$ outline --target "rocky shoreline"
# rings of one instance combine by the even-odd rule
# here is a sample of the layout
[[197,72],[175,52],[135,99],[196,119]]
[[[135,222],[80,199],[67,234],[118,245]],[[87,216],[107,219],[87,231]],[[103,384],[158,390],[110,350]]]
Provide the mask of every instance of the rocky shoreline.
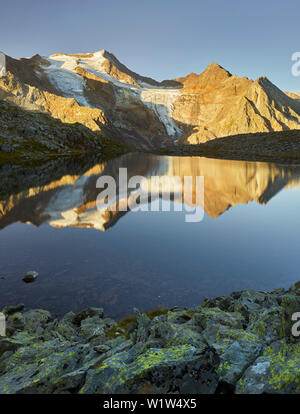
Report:
[[154,152],[161,155],[180,156],[198,156],[210,158],[245,161],[249,161],[275,163],[285,165],[300,165],[300,130],[289,130],[287,131],[279,131],[242,134],[218,138],[202,143],[191,145],[180,143],[160,148]]
[[69,312],[60,320],[53,318],[47,310],[29,310],[24,312],[23,305],[5,307],[3,311],[7,320],[7,336],[0,340],[0,394],[51,394],[68,394],[163,393],[178,394],[182,393],[201,394],[228,393],[249,394],[272,393],[300,393],[300,338],[292,336],[292,314],[300,310],[300,285],[296,284],[288,290],[278,289],[268,293],[248,290],[204,301],[201,306],[191,309],[175,307],[169,310],[158,309],[150,313],[141,313],[135,308],[135,315],[118,322],[104,316],[103,308],[89,308],[78,313]]

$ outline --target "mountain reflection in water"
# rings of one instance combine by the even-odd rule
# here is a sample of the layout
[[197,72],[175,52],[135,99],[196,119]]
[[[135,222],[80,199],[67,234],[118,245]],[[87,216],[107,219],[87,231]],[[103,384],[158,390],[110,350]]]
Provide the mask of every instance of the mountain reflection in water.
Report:
[[[133,176],[139,175],[150,179],[151,176],[168,177],[180,177],[183,186],[184,176],[205,176],[204,211],[212,218],[216,218],[231,207],[255,201],[260,204],[265,204],[280,191],[285,188],[296,187],[300,186],[300,167],[279,166],[258,162],[233,161],[192,157],[174,157],[147,155],[138,153],[125,155],[117,159],[101,164],[97,164],[90,168],[82,175],[66,175],[41,187],[34,187],[10,196],[0,202],[0,229],[14,222],[28,222],[38,226],[43,223],[59,228],[70,227],[82,227],[93,228],[104,231],[117,223],[120,218],[124,216],[125,211],[118,211],[118,205],[130,204],[130,200],[133,190],[129,189],[127,194],[122,194],[116,205],[116,212],[107,208],[97,209],[96,200],[101,190],[95,186],[99,176],[112,176],[118,182],[120,168],[127,168],[128,174],[128,180]],[[194,188],[189,199],[184,200],[191,207],[197,206]],[[181,204],[183,198],[175,195],[173,201]],[[163,198],[165,194],[159,194]]]
[[[198,306],[205,297],[213,297],[244,289],[270,290],[279,287],[287,287],[299,280],[299,260],[300,226],[299,217],[300,195],[300,167],[253,162],[219,160],[196,157],[171,157],[134,153],[106,162],[93,162],[79,165],[78,160],[63,165],[61,161],[31,172],[19,174],[16,183],[5,168],[1,171],[0,206],[0,306],[23,302],[27,308],[44,308],[60,315],[72,310],[78,311],[88,306],[104,307],[106,315],[118,318],[131,313],[134,306],[144,311],[160,306]],[[185,212],[139,212],[111,211],[107,208],[97,209],[96,200],[101,190],[95,186],[98,178],[105,175],[112,176],[118,181],[120,167],[128,169],[128,178],[137,175],[145,177],[150,181],[152,176],[169,177],[199,176],[204,176],[204,209],[206,214],[202,223],[186,223],[184,219]],[[34,283],[25,285],[21,278],[31,269],[39,272],[39,277]],[[130,204],[133,194],[131,189],[118,199],[118,205]],[[197,201],[194,188],[186,204],[194,207]],[[182,204],[182,197],[174,193],[172,207]]]

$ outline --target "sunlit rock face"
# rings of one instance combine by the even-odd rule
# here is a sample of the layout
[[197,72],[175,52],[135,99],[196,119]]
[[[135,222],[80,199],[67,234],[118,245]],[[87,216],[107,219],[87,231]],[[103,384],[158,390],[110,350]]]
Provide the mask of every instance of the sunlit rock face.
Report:
[[215,138],[244,133],[266,132],[300,128],[300,102],[284,93],[265,77],[252,81],[245,77],[241,78],[231,74],[220,66],[214,63],[209,66],[200,75],[192,74],[184,78],[177,79],[184,85],[182,90],[183,94],[175,105],[174,118],[185,125],[194,128],[185,128],[186,132],[180,141],[193,144],[204,142]]
[[[150,209],[151,203],[159,199],[168,198],[168,188],[161,184],[167,178],[171,183],[171,198],[176,205],[184,204],[193,207],[200,206],[211,218],[216,218],[231,207],[252,202],[265,204],[282,189],[300,186],[300,167],[284,167],[273,164],[253,162],[219,160],[196,157],[177,157],[157,156],[138,153],[125,155],[117,159],[93,166],[80,175],[64,175],[59,179],[39,187],[33,187],[12,195],[2,198],[0,205],[0,229],[17,221],[30,223],[38,226],[45,223],[57,228],[74,227],[85,227],[104,231],[113,226],[139,202]],[[114,178],[116,185],[116,198],[108,205],[101,198],[102,189],[97,183],[98,179],[105,176],[109,176]],[[204,177],[204,199],[197,199],[196,176]],[[120,169],[126,169],[127,173],[126,188],[122,187],[119,180]],[[130,185],[130,179],[135,176],[141,176],[145,179],[140,187]],[[192,177],[192,187],[185,191],[185,177]],[[155,186],[152,180],[156,176],[160,181],[159,185]]]
[[114,139],[139,147],[150,148],[166,145],[179,140],[185,143],[196,144],[217,138],[236,134],[300,129],[300,100],[298,94],[283,92],[265,77],[254,80],[233,75],[216,63],[209,65],[200,75],[193,73],[174,80],[159,82],[131,71],[112,54],[104,50],[91,53],[73,54],[58,53],[48,57],[34,56],[30,58],[16,60],[7,56],[7,76],[0,78],[0,98],[13,102],[23,108],[47,113],[67,123],[79,122],[92,130]]

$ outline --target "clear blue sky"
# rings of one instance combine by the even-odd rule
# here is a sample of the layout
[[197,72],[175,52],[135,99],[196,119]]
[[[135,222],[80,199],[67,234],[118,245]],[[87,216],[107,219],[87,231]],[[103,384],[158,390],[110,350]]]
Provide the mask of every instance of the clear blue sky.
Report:
[[106,49],[114,54],[132,70],[159,80],[183,76],[191,72],[200,73],[210,62],[215,61],[233,73],[254,79],[263,75],[268,76],[272,82],[284,90],[300,91],[300,77],[293,77],[291,73],[291,54],[300,50],[300,0],[277,1],[263,0],[244,1],[240,0],[71,0],[21,0],[1,1],[0,12],[1,19],[0,30],[0,50],[13,57],[27,57],[36,53],[47,55],[57,52],[75,53]]

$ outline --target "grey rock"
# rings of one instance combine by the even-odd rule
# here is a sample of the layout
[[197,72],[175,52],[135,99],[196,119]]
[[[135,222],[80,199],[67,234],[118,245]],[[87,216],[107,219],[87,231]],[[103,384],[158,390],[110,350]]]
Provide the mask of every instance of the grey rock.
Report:
[[4,338],[6,339],[4,339],[0,340],[0,355],[5,352],[8,351],[14,351],[20,347],[21,345],[21,344],[13,340]]
[[105,345],[102,345],[94,346],[94,350],[98,353],[102,354],[107,352],[111,349],[110,348],[109,346],[104,344]]
[[149,336],[149,332],[151,324],[151,320],[150,319],[146,314],[142,314],[137,308],[133,308],[137,319],[137,326],[138,324],[136,335],[136,341],[139,342],[146,342]]
[[218,358],[213,350],[209,349],[199,352],[194,346],[182,345],[168,348],[164,350],[154,348],[139,356],[132,362],[129,357],[130,355],[128,351],[123,352],[115,355],[111,358],[107,358],[99,368],[88,370],[85,385],[81,388],[80,393],[132,393],[143,392],[144,389],[148,389],[148,392],[177,393],[187,392],[188,388],[188,384],[193,383],[192,392],[205,393],[214,393],[217,387],[218,380],[215,368],[218,363]]
[[11,315],[18,312],[22,311],[24,308],[25,307],[24,304],[20,304],[16,305],[11,305],[4,308],[2,312],[6,314],[7,315]]
[[25,326],[25,330],[30,333],[33,334],[40,334],[47,328],[47,324],[51,321],[52,318],[50,312],[40,309],[36,309],[38,310],[30,310],[24,313],[23,315]]
[[261,351],[263,345],[261,339],[257,336],[242,329],[231,328],[227,326],[210,323],[202,333],[204,338],[210,346],[214,348],[220,357],[220,365],[218,369],[220,380],[232,385],[240,378],[244,371],[257,357]]
[[236,392],[245,394],[278,393],[293,394],[299,394],[300,374],[300,360],[299,343],[294,344],[288,343],[284,340],[279,341],[275,342],[265,349],[262,355],[256,359],[252,365],[247,369],[242,377],[237,383]]
[[11,335],[17,331],[21,331],[24,330],[25,326],[25,320],[23,314],[19,313],[21,312],[17,312],[13,314],[8,316],[6,320],[6,329],[7,335]]
[[38,276],[38,272],[34,271],[28,271],[26,275],[25,276],[24,278],[23,276],[23,281],[26,283],[31,283],[35,281],[36,280]]
[[101,319],[104,317],[104,312],[103,308],[98,308],[90,307],[74,315],[73,322],[74,324],[79,326],[84,319],[96,316]]
[[71,347],[66,344],[61,345],[56,341],[49,341],[42,344],[31,344],[31,346],[20,348],[6,361],[5,372],[1,377],[0,386],[0,394],[31,393],[37,394],[40,393],[52,393],[58,387],[56,384],[62,376],[78,369],[83,358],[80,346]]
[[68,340],[73,341],[79,340],[78,328],[73,322],[75,315],[76,314],[72,312],[68,312],[59,322],[56,323],[55,330],[58,333]]
[[14,150],[13,149],[12,147],[5,144],[2,144],[0,147],[1,151],[6,153],[10,153]]
[[22,306],[7,308],[7,337],[0,341],[0,393],[169,393],[206,393],[225,392],[252,393],[299,393],[300,373],[299,344],[291,334],[291,315],[300,308],[300,296],[296,288],[286,291],[279,289],[271,293],[244,291],[205,301],[202,305],[194,309],[178,308],[151,318],[135,309],[137,323],[115,338],[110,330],[117,322],[104,317],[102,308],[90,308],[78,313],[69,312],[61,320],[53,319],[50,313],[44,310],[31,310],[21,314]]
[[92,345],[96,345],[101,344],[106,337],[105,332],[105,325],[104,321],[97,316],[92,316],[94,317],[89,317],[81,321],[81,325],[79,331],[79,336],[84,339],[86,340],[84,341],[91,343]]

